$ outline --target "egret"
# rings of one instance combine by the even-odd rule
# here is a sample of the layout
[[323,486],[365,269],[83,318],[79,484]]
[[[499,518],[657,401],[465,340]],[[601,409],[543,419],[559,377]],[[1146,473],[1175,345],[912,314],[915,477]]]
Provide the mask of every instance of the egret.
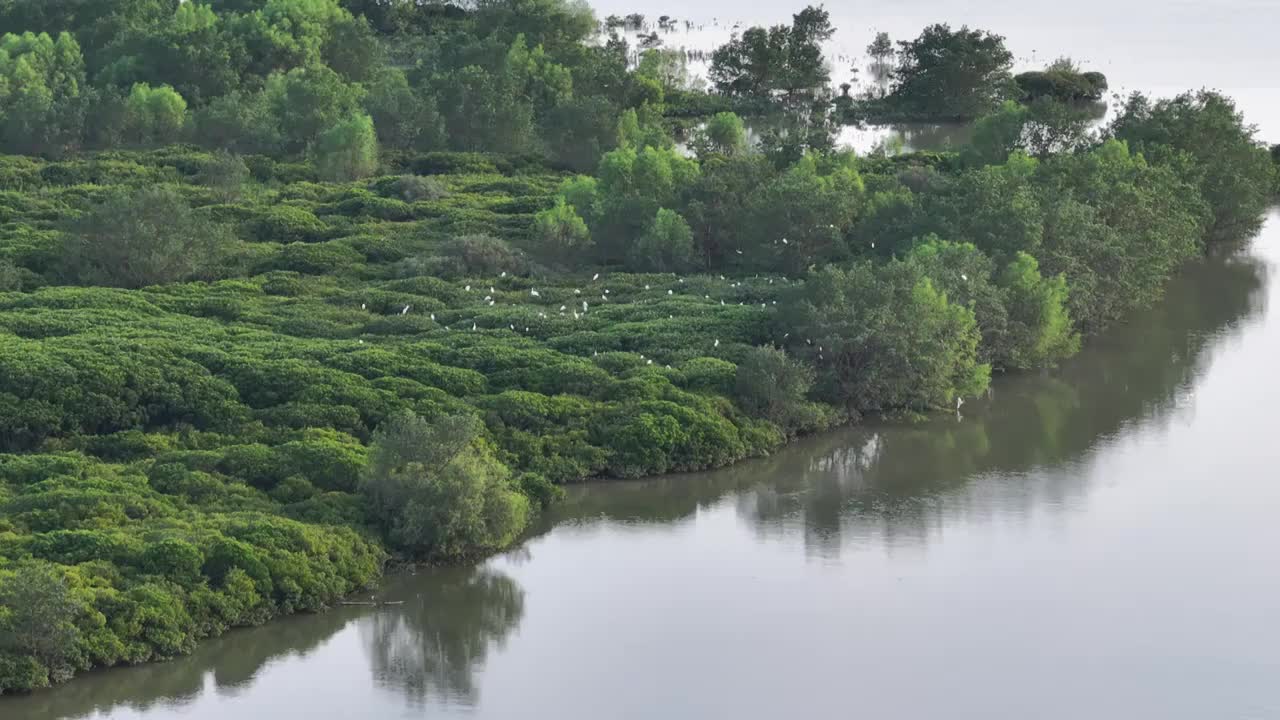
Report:
[[436,319],[436,317],[434,313],[431,313],[430,315],[430,319],[434,322]]
[[720,340],[718,339],[717,338],[714,342],[713,348],[714,347],[719,347],[720,343]]
[[782,243],[785,245],[789,244],[789,243],[788,239],[784,237],[783,239],[782,237]]
[[495,305],[495,301],[491,300],[490,300],[488,304],[489,306],[493,306]]
[[600,275],[599,273],[595,273],[593,276],[592,280],[595,281],[599,279]]
[[506,271],[502,271],[500,275],[500,277],[506,277],[507,273]]
[[531,289],[529,294],[533,297],[540,297],[540,293],[535,289]]
[[963,273],[962,272],[960,276],[962,280],[967,282],[968,279],[967,274]]
[[478,330],[477,329],[477,325],[473,320],[472,331]]
[[741,249],[737,249],[736,252],[736,254],[741,255],[743,254],[743,251]]
[[484,301],[490,301],[492,300],[492,296],[490,295],[486,295],[484,299]]
[[366,305],[367,304],[363,303],[361,305],[361,310],[365,310],[366,309]]
[[610,290],[606,288],[606,289],[603,290],[604,294],[606,294],[606,295],[610,293]]
[[581,290],[579,289],[575,289],[574,292],[575,295],[579,295],[581,294]]
[[365,341],[361,339],[362,340],[358,340],[358,343],[361,344],[365,344]]
[[645,290],[650,290],[650,285],[648,284],[647,283],[644,287]]
[[956,408],[957,412],[959,411],[964,402],[962,397],[957,396],[956,401]]
[[411,306],[412,305],[405,305],[400,313],[400,315],[405,315],[410,310]]
[[652,359],[648,359],[650,360],[647,360],[647,365],[652,365],[653,363]]
[[567,307],[565,305],[561,305],[559,309],[560,312],[562,312],[566,311]]
[[668,296],[673,295],[673,290],[669,289],[668,290]]
[[469,284],[465,286],[465,291],[470,292],[471,290],[471,284],[470,286]]
[[509,328],[514,331],[515,330],[515,326],[513,324],[509,324]]
[[583,313],[586,313],[588,309],[588,302],[584,300],[582,303],[582,307]]

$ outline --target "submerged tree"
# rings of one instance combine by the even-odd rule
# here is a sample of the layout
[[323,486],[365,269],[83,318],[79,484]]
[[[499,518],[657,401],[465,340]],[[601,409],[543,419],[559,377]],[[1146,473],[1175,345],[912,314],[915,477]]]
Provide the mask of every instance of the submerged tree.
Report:
[[759,26],[750,28],[713,52],[709,76],[719,92],[729,96],[767,98],[777,93],[790,97],[804,91],[811,91],[825,86],[830,78],[823,61],[821,44],[830,38],[835,30],[831,25],[829,14],[824,8],[810,6],[793,16],[792,26],[778,25],[767,29]]
[[933,120],[967,120],[979,117],[999,106],[1002,101],[1016,96],[1017,90],[1009,72],[1014,58],[1004,45],[1004,37],[965,26],[956,31],[944,23],[928,26],[915,40],[899,42],[899,64],[892,74],[893,84],[887,99],[893,111],[908,116]]
[[883,31],[877,33],[873,41],[867,46],[866,51],[869,56],[873,58],[877,64],[884,64],[887,59],[891,58],[894,52],[893,45],[888,33]]

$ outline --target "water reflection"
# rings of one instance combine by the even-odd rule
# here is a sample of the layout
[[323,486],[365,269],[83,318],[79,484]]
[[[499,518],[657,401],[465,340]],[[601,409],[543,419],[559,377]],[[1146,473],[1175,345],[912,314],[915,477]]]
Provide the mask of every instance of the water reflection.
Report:
[[187,706],[209,692],[221,697],[232,697],[252,687],[262,669],[278,660],[306,658],[359,614],[351,608],[339,608],[327,613],[284,618],[259,628],[240,630],[201,643],[193,654],[166,662],[152,663],[126,668],[93,672],[79,677],[54,689],[16,698],[0,698],[0,717],[23,717],[56,719],[85,717],[96,713],[107,716],[126,708],[139,713]]
[[429,571],[425,577],[406,576],[397,578],[387,587],[386,598],[405,602],[401,606],[389,608],[359,620],[359,632],[377,686],[401,692],[411,704],[420,705],[429,701],[457,705],[474,705],[479,696],[472,675],[483,664],[491,648],[500,648],[521,620],[524,610],[524,592],[512,578],[487,568],[473,569],[452,568]]
[[[472,706],[480,696],[473,678],[492,648],[499,648],[519,624],[524,612],[524,592],[512,578],[487,567],[435,569],[392,577],[378,592],[375,599],[399,604],[376,607],[343,606],[324,613],[283,618],[257,628],[236,631],[200,644],[194,654],[167,662],[89,673],[52,690],[14,698],[0,698],[0,717],[57,720],[133,713],[215,718],[229,716],[218,708],[221,701],[256,692],[273,682],[288,682],[271,676],[272,668],[323,663],[316,650],[337,643],[338,636],[354,634],[363,648],[370,687],[393,692],[413,707],[428,703]],[[350,693],[360,693],[360,677],[342,677]]]
[[1193,265],[1170,286],[1167,301],[1092,342],[1087,352],[1052,373],[997,378],[988,397],[965,404],[962,414],[935,416],[922,422],[870,426],[814,437],[787,451],[722,472],[574,488],[552,522],[589,522],[599,519],[628,523],[669,523],[693,516],[699,510],[727,500],[760,537],[803,536],[805,551],[819,557],[836,557],[847,543],[876,542],[891,548],[923,544],[946,515],[1001,512],[1020,518],[1034,508],[1065,508],[1084,496],[1091,473],[1084,471],[1096,453],[1127,425],[1158,429],[1187,408],[1184,401],[1208,365],[1213,351],[1243,324],[1265,311],[1265,264],[1252,257],[1238,254]]

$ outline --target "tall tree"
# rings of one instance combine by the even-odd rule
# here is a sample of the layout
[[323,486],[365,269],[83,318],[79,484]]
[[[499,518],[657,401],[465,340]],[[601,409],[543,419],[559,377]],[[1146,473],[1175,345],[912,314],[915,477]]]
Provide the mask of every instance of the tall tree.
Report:
[[1016,96],[1017,90],[1010,74],[1013,56],[1005,47],[1003,37],[965,26],[956,31],[944,23],[928,26],[915,40],[899,42],[899,63],[892,73],[892,89],[887,99],[892,109],[907,116],[932,120],[970,120],[994,110],[1002,101]]

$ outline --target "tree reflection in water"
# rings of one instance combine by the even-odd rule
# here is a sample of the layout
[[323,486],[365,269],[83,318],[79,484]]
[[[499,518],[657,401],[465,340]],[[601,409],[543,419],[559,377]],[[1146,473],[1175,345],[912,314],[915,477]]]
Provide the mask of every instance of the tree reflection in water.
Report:
[[726,500],[761,537],[802,536],[806,553],[835,558],[846,544],[876,543],[890,550],[923,544],[946,515],[1007,512],[1021,517],[1034,507],[1063,508],[1084,495],[1090,474],[1078,471],[1103,447],[1131,428],[1158,429],[1189,408],[1182,400],[1205,373],[1215,350],[1265,309],[1265,265],[1255,258],[1242,254],[1210,259],[1190,267],[1169,288],[1167,300],[1090,342],[1084,353],[1055,372],[998,378],[989,397],[968,402],[958,414],[932,416],[920,421],[876,423],[811,438],[786,451],[724,471],[569,489],[569,501],[556,510],[552,523],[603,518],[635,524],[671,522],[693,516],[700,509]]
[[491,648],[501,648],[512,631],[517,627],[524,613],[524,592],[512,578],[486,567],[433,569],[391,581],[383,599],[403,601],[403,605],[387,607],[360,620],[358,629],[376,684],[402,692],[411,703],[422,704],[428,701],[472,706],[479,698],[472,674],[483,664]]

